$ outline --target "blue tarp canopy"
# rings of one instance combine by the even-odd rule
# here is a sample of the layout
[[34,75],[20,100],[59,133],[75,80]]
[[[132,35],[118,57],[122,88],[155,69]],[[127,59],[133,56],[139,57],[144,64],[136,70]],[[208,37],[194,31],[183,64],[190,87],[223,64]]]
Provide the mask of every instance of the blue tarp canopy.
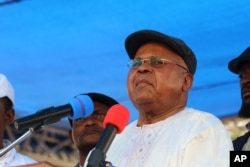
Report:
[[6,74],[14,86],[16,94],[16,106],[17,118],[32,114],[41,109],[51,106],[57,106],[68,103],[69,99],[81,93],[92,92],[98,92],[110,95],[129,108],[132,121],[137,117],[137,112],[129,100],[126,89],[126,79],[128,71],[127,64],[128,57],[124,48],[124,40],[128,34],[141,29],[154,29],[182,39],[192,48],[197,57],[198,65],[194,83],[189,95],[188,106],[212,113],[219,117],[224,117],[237,114],[241,104],[238,76],[231,73],[227,67],[229,61],[240,54],[244,49],[250,45],[250,0],[235,1],[221,0],[206,0],[202,1],[190,0],[156,0],[152,1],[146,0],[128,0],[124,1],[108,0],[103,1],[87,0],[18,0],[13,3],[9,0],[0,0],[0,72]]

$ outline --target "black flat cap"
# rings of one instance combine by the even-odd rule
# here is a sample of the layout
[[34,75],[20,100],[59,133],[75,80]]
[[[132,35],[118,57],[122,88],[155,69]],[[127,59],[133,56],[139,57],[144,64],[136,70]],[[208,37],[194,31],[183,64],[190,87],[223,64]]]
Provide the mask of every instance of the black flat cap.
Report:
[[228,67],[230,71],[236,74],[238,74],[239,69],[242,63],[247,62],[245,61],[250,61],[250,47],[249,47],[241,53],[238,57],[234,59],[229,62]]
[[136,53],[140,46],[149,42],[158,42],[163,44],[170,48],[182,58],[186,64],[191,74],[194,74],[196,70],[197,61],[195,56],[192,50],[187,46],[185,42],[180,39],[171,36],[152,30],[141,30],[131,34],[126,38],[125,43],[125,47],[130,59],[133,59]]
[[[110,108],[112,106],[116,104],[118,104],[118,102],[114,99],[106,95],[100,93],[90,92],[89,93],[81,94],[78,95],[86,95],[90,97],[93,102],[97,101],[106,105]],[[72,126],[72,121],[69,117],[68,119],[71,126]]]

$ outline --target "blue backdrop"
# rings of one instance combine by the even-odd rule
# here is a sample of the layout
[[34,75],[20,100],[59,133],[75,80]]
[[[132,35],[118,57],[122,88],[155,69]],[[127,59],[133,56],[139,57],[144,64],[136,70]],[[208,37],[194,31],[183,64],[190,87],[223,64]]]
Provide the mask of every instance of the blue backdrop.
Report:
[[66,104],[70,98],[78,94],[94,91],[104,93],[113,97],[128,107],[131,113],[131,121],[137,117],[137,112],[129,101],[126,90],[127,64],[128,57],[124,48],[124,40],[129,33],[141,29],[154,29],[183,39],[194,51],[198,60],[198,65],[194,84],[189,96],[188,106],[207,111],[212,113],[219,117],[234,115],[238,112],[241,102],[238,77],[227,70],[228,61],[237,56],[250,44],[250,0],[235,1],[231,0],[206,0],[202,1],[192,0],[151,0],[128,0],[124,1],[108,0],[103,1],[89,0],[26,0],[15,3],[4,5],[4,0],[0,0],[0,72],[8,76],[16,91],[16,105],[17,117],[22,117],[34,113],[38,110],[52,106]]

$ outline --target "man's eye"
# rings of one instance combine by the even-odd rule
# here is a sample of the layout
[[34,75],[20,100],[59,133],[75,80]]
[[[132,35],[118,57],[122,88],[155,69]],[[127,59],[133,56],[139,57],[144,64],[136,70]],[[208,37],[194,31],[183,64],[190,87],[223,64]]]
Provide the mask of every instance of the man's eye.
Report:
[[85,119],[83,118],[79,118],[77,119],[73,120],[75,121],[80,121]]
[[138,67],[142,65],[142,61],[139,59],[135,59],[133,62],[133,67]]
[[163,65],[164,64],[164,60],[160,59],[152,59],[151,61],[151,65]]
[[105,117],[105,114],[104,113],[100,113],[96,115],[98,116],[97,117],[101,118]]

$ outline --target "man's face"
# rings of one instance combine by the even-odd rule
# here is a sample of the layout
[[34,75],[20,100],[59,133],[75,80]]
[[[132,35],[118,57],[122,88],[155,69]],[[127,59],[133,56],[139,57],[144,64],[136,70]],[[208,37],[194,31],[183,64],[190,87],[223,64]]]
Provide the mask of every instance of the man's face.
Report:
[[13,122],[14,118],[14,112],[13,108],[9,106],[8,108],[6,105],[6,104],[10,103],[6,101],[6,98],[0,98],[0,116],[1,114],[0,119],[0,148],[4,147],[3,146],[2,143],[5,127],[10,125]]
[[250,61],[247,62],[242,64],[239,70],[240,85],[241,89],[241,95],[242,99],[245,104],[250,104]]
[[[4,132],[5,126],[5,118],[4,120],[5,110],[6,112],[4,103],[0,98],[0,115],[1,113],[0,120],[0,134],[2,134]],[[3,136],[0,136],[0,138],[1,137]]]
[[102,103],[98,102],[94,102],[94,111],[89,117],[78,119],[73,121],[71,133],[71,136],[73,144],[81,151],[82,150],[86,150],[86,151],[90,150],[95,147],[95,146],[98,141],[103,130],[103,126],[102,124],[105,116],[109,108],[109,107]]
[[[187,91],[187,87],[191,87],[192,81],[192,75],[186,71],[187,67],[182,58],[172,51],[161,44],[157,43],[148,43],[141,46],[138,50],[135,56],[135,59],[148,59],[142,65],[135,68],[131,68],[128,75],[127,81],[127,85],[128,93],[133,103],[138,110],[144,111],[149,110],[153,108],[155,109],[160,107],[165,109],[174,105],[179,102],[179,99],[184,91]],[[164,65],[160,66],[155,66],[150,65],[148,61],[152,56],[156,56],[167,60],[172,63],[166,61]],[[186,80],[185,78],[188,74],[190,81],[190,85],[186,86]]]

